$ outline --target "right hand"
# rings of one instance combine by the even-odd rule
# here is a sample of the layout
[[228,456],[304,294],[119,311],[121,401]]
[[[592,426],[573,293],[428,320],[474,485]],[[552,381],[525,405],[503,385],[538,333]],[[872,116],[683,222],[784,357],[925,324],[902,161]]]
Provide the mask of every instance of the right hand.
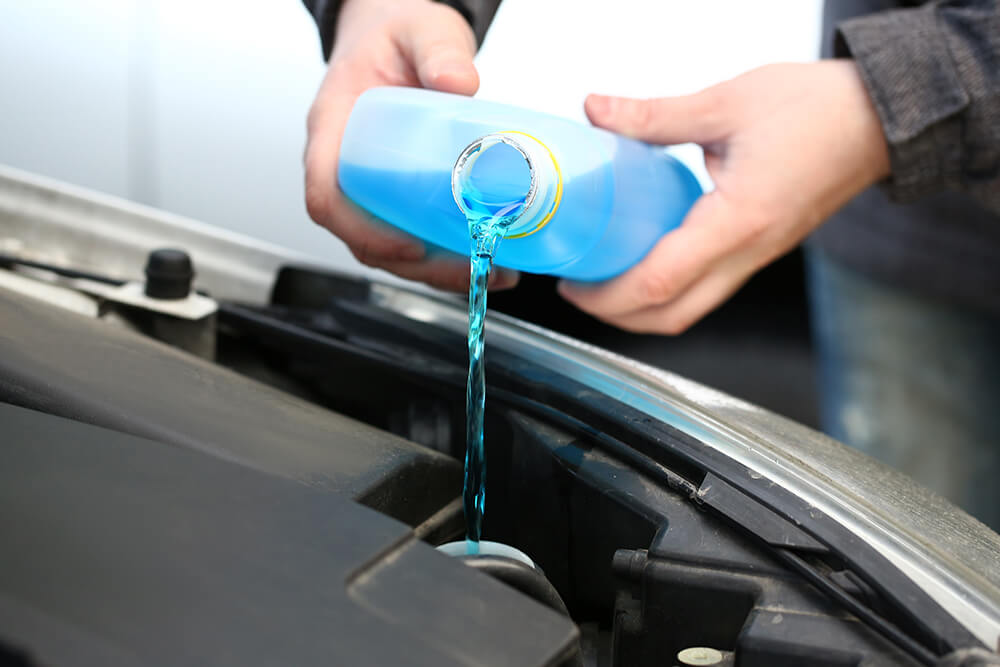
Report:
[[[359,262],[443,289],[458,291],[469,289],[469,262],[454,255],[428,255],[421,241],[376,219],[350,202],[339,189],[336,176],[340,143],[347,119],[358,96],[369,88],[388,85],[422,87],[450,93],[473,95],[480,84],[473,60],[476,49],[475,36],[463,17],[453,8],[428,0],[346,0],[340,11],[334,47],[327,72],[308,115],[308,135],[305,156],[305,200],[310,217],[344,241]],[[515,285],[518,273],[500,269],[491,276],[491,287],[501,289]]]
[[888,145],[877,113],[856,64],[849,60],[825,60],[806,64],[778,64],[762,67],[692,95],[646,100],[591,96],[585,106],[594,125],[661,146],[695,141],[705,148],[705,164],[716,188],[696,201],[680,227],[664,235],[640,262],[621,275],[603,283],[560,283],[559,293],[584,312],[633,333],[680,334],[735,293],[756,271],[794,248],[832,214],[866,188],[890,175],[891,165]]

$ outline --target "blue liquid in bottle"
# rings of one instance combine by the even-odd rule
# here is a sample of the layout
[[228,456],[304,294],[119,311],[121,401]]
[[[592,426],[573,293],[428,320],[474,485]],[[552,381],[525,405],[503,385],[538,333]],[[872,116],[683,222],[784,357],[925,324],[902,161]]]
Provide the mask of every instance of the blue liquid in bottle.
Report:
[[[371,89],[360,96],[346,126],[341,146],[338,178],[341,189],[355,203],[380,218],[436,246],[464,255],[468,252],[468,219],[456,204],[451,181],[457,157],[472,143],[486,136],[502,136],[519,150],[534,176],[534,208],[524,211],[512,225],[494,259],[498,266],[586,281],[603,280],[618,275],[640,260],[664,234],[678,226],[702,190],[689,169],[658,148],[579,123],[520,108],[426,90],[392,87]],[[496,169],[489,178],[503,178],[504,170]],[[495,159],[511,168],[513,160]],[[489,185],[491,195],[502,182]]]

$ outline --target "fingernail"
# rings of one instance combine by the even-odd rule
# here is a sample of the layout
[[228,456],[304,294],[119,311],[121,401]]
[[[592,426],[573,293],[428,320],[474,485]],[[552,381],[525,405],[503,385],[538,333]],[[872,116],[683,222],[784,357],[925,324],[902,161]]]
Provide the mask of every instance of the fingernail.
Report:
[[429,74],[429,82],[434,83],[439,83],[443,79],[450,77],[459,78],[466,77],[470,72],[470,64],[463,62],[451,60],[430,64],[426,70]]

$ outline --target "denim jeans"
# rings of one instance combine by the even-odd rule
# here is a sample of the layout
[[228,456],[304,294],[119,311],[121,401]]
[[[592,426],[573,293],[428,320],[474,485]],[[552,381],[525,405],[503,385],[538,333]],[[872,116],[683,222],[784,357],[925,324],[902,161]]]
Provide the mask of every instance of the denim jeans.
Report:
[[875,281],[840,264],[814,248],[807,251],[807,268],[814,336],[819,364],[822,428],[827,434],[895,467],[961,507],[1000,532],[1000,318],[935,301]]

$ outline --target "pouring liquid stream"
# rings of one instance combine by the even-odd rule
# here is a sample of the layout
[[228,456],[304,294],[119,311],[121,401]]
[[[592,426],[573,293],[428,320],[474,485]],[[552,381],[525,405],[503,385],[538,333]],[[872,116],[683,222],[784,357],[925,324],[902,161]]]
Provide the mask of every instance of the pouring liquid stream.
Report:
[[476,189],[470,186],[463,193],[471,240],[468,338],[469,364],[466,399],[466,448],[463,502],[467,528],[466,542],[468,555],[478,555],[485,509],[485,491],[486,461],[484,445],[485,376],[484,333],[488,284],[497,247],[523,207],[524,199],[488,205]]

